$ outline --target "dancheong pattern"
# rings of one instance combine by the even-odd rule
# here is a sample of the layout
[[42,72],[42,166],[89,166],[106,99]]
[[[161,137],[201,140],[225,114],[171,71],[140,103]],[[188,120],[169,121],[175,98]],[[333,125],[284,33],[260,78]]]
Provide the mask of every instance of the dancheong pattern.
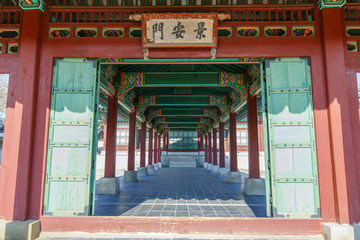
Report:
[[120,87],[118,89],[118,97],[120,97],[128,91],[136,86],[144,86],[145,74],[141,72],[123,72],[122,75],[122,83]]
[[139,113],[143,113],[146,109],[147,106],[155,106],[156,104],[156,96],[139,96],[139,102],[140,104],[138,105],[137,112]]
[[220,82],[219,83],[220,86],[231,86],[239,95],[244,94],[246,95],[247,93],[247,87],[244,81],[244,76],[243,74],[224,72],[220,72],[219,75]]

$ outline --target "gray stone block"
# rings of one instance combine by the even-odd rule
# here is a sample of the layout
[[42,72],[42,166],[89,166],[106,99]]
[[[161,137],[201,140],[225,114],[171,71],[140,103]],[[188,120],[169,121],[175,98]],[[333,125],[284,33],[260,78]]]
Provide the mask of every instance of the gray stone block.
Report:
[[207,168],[207,170],[211,171],[213,164],[208,163]]
[[137,182],[137,171],[125,171],[124,173],[123,182]]
[[228,174],[228,170],[225,168],[219,168],[218,173],[219,176],[227,176]]
[[148,172],[146,167],[139,167],[137,172],[137,176],[140,177],[148,176]]
[[153,165],[149,165],[147,166],[146,166],[148,174],[148,175],[154,173],[154,166]]
[[153,164],[154,170],[154,171],[158,171],[159,169],[158,164]]
[[217,174],[219,169],[219,166],[217,165],[213,165],[211,169],[211,173]]
[[204,164],[204,168],[208,169],[207,168],[208,164],[206,161]]
[[158,162],[158,167],[159,169],[162,168],[162,163],[160,162]]
[[0,240],[33,240],[39,237],[40,231],[40,221],[36,220],[28,220],[26,221],[14,221],[10,222],[4,221],[0,221]]
[[322,223],[323,229],[323,236],[325,240],[355,240],[354,227],[346,224],[341,225],[336,223]]
[[119,178],[115,177],[116,178],[100,178],[98,184],[98,194],[116,194],[120,192],[120,183]]
[[266,194],[265,189],[265,180],[262,178],[245,178],[244,185],[245,194],[250,195],[264,195]]
[[229,172],[227,176],[227,182],[230,183],[241,183],[241,173],[237,171],[235,172]]

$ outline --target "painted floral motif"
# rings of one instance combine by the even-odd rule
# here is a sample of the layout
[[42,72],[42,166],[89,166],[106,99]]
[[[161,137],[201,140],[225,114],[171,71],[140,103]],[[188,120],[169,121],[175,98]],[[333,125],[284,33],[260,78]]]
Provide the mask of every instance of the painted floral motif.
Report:
[[70,37],[70,28],[68,29],[50,29],[49,33],[49,37],[56,38],[66,37]]

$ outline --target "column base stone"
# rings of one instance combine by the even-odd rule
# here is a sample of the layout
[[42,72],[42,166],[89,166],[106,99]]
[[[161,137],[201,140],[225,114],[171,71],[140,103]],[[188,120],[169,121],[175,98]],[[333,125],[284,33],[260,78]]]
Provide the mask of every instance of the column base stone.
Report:
[[154,170],[154,171],[158,171],[159,169],[158,164],[157,163],[153,164]]
[[358,240],[360,239],[360,235],[357,234],[360,232],[360,226],[359,224],[350,226],[352,225],[343,224],[343,225],[335,223],[322,223],[323,231],[323,236],[325,240]]
[[160,162],[158,162],[158,167],[159,169],[162,168],[162,163]]
[[153,165],[150,165],[146,166],[148,174],[149,175],[153,173],[154,173],[154,166]]
[[211,169],[211,173],[217,174],[219,169],[219,166],[217,165],[213,165]]
[[120,183],[119,178],[115,177],[116,178],[108,178],[102,177],[104,178],[100,178],[98,184],[98,194],[118,194],[120,191]]
[[250,195],[265,195],[265,180],[261,178],[245,178],[244,185],[245,194]]
[[219,168],[218,171],[218,175],[221,176],[227,176],[228,174],[228,172],[226,168]]
[[10,222],[6,221],[0,220],[0,240],[10,239],[9,240],[15,239],[18,240],[33,240],[38,238],[40,233],[40,220],[14,221]]
[[233,172],[230,171],[227,176],[227,182],[230,183],[241,183],[241,173],[239,171]]
[[124,173],[123,182],[137,182],[137,171],[125,171]]
[[141,177],[148,176],[148,172],[146,167],[139,167],[137,171],[137,177]]
[[204,164],[204,168],[208,169],[207,168],[208,164],[206,161]]
[[208,163],[207,168],[207,170],[211,171],[213,164]]

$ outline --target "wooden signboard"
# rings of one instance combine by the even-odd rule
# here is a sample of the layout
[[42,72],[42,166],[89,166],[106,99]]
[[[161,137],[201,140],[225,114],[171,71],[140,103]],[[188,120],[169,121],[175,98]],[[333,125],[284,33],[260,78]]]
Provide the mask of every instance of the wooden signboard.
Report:
[[209,13],[190,13],[177,14],[170,13],[168,14],[142,14],[129,16],[131,20],[135,20],[142,21],[142,45],[144,49],[144,58],[148,60],[149,48],[173,48],[196,47],[200,47],[211,48],[211,54],[214,59],[215,57],[217,41],[218,20],[223,20],[229,18],[228,14]]

